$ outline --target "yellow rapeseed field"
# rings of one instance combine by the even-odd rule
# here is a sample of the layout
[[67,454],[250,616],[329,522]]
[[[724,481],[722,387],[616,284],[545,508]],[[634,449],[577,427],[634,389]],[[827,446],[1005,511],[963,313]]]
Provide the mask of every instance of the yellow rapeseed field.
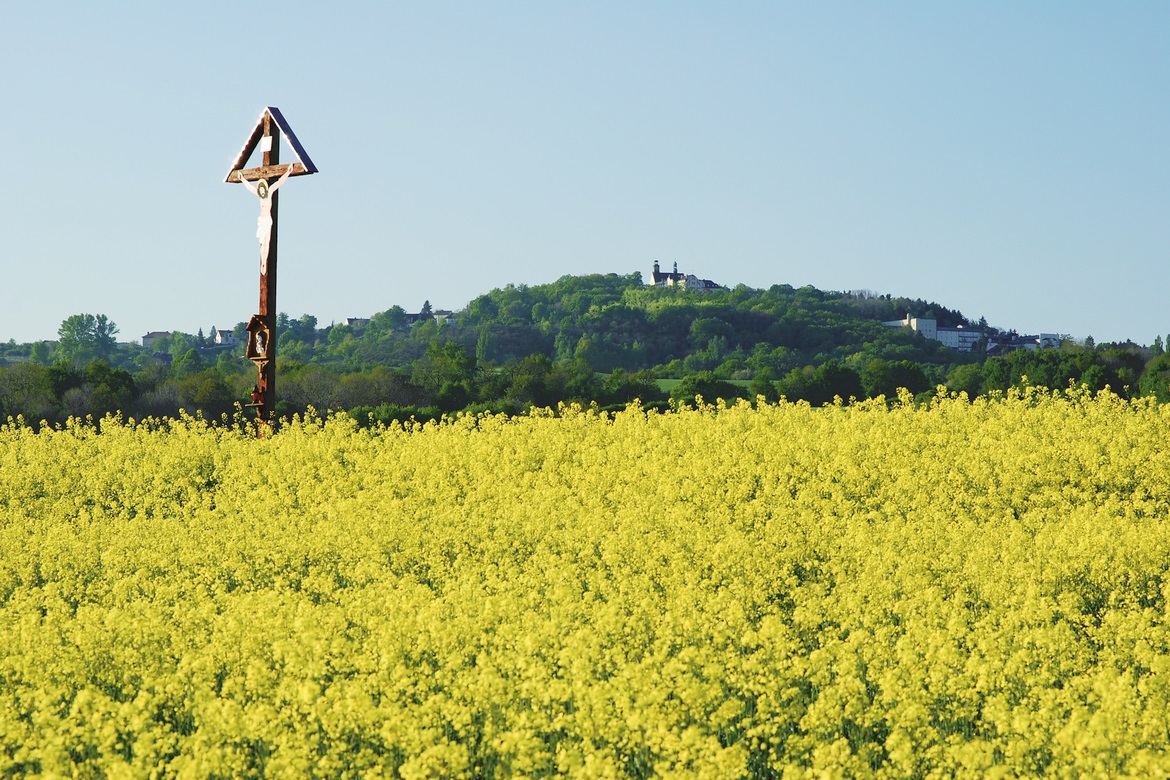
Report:
[[1170,734],[1170,405],[1032,388],[1007,397],[866,403],[817,409],[790,403],[645,414],[634,407],[613,417],[576,407],[511,419],[489,416],[378,430],[361,430],[346,418],[296,420],[269,437],[194,420],[85,424],[37,433],[18,422],[0,428],[0,776],[153,777],[665,777],[676,778],[1168,776]]

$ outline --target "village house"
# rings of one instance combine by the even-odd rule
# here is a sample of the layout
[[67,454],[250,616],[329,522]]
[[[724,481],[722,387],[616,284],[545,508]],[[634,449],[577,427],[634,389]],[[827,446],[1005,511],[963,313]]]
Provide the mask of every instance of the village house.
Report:
[[227,330],[217,329],[214,336],[214,344],[222,346],[231,346],[238,345],[240,341],[231,330]]
[[173,334],[170,332],[150,332],[141,337],[142,346],[147,349],[153,348],[158,341],[164,338],[168,338]]
[[435,320],[439,325],[443,325],[453,323],[455,319],[454,311],[437,309],[430,312],[408,313],[404,314],[404,320],[407,324],[412,325],[431,320]]

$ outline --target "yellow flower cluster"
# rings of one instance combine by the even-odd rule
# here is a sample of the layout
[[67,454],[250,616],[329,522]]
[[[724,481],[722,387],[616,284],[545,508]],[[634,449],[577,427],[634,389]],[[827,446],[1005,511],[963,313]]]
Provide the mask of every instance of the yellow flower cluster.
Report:
[[0,427],[0,776],[209,777],[213,776],[707,778],[1030,776],[1165,776],[1170,773],[1170,405],[1036,389],[977,401],[941,396],[928,406],[879,401],[817,409],[789,403],[645,414],[634,407],[613,417],[576,407],[517,418],[483,417],[364,431],[345,418],[295,420],[267,438],[194,420],[83,424],[37,433],[17,422]]

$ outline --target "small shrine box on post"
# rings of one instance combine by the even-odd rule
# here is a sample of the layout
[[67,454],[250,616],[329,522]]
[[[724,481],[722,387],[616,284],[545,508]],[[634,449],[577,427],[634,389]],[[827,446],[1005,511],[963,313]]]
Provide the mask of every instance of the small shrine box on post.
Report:
[[[277,107],[266,107],[228,173],[225,182],[242,184],[261,201],[256,235],[260,246],[259,312],[251,317],[248,327],[249,334],[246,357],[257,365],[258,377],[248,406],[257,409],[259,420],[266,422],[271,420],[275,404],[276,327],[277,307],[276,299],[278,218],[278,190],[289,177],[316,173],[317,169]],[[280,141],[283,134],[296,157],[296,161],[286,165],[280,164]],[[263,157],[258,167],[244,168],[258,146]]]

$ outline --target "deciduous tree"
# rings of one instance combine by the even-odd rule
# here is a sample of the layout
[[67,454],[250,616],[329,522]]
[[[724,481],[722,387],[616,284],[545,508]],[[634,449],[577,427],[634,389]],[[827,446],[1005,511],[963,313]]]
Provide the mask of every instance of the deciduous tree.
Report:
[[104,315],[94,315],[86,313],[72,315],[62,322],[58,332],[59,341],[57,349],[58,358],[69,362],[81,364],[100,359],[110,361],[116,349],[115,335],[118,331],[117,326]]

